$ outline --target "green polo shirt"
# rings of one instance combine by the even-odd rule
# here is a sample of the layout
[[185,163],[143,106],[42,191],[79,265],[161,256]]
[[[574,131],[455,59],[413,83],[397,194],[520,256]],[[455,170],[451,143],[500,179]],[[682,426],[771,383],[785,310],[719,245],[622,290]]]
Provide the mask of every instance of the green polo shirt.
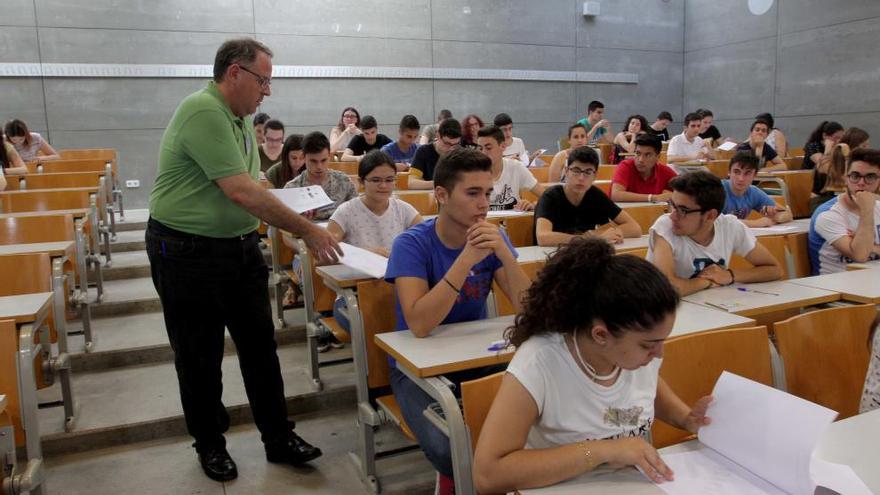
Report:
[[216,238],[224,238],[242,235],[257,229],[259,220],[231,201],[214,181],[220,178],[247,173],[256,181],[260,168],[257,144],[252,121],[234,116],[212,80],[206,88],[186,97],[177,108],[161,140],[156,181],[150,196],[149,207],[151,217],[169,227],[192,234]]

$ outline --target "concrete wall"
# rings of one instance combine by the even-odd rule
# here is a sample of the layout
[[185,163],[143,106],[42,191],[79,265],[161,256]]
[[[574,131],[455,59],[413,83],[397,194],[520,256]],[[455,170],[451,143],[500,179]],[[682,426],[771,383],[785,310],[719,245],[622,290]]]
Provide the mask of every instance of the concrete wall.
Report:
[[819,0],[777,0],[767,14],[756,16],[749,13],[746,0],[688,0],[685,7],[684,109],[688,111],[701,107],[711,108],[723,134],[745,139],[753,116],[768,110],[775,116],[777,126],[785,132],[793,146],[801,147],[810,131],[823,120],[830,118],[848,126],[862,127],[872,135],[874,144],[880,142],[880,55],[876,48],[880,39],[880,2],[869,0],[844,0],[832,2]]
[[[215,50],[226,37],[252,35],[274,48],[276,65],[357,65],[616,72],[639,73],[639,85],[526,81],[276,79],[262,110],[280,118],[295,131],[330,129],[344,106],[352,105],[379,118],[382,131],[394,135],[400,116],[413,112],[423,123],[431,122],[439,109],[449,107],[458,118],[473,112],[489,120],[496,112],[509,111],[528,147],[553,148],[569,123],[584,114],[587,101],[596,98],[607,101],[609,119],[619,124],[630,113],[641,111],[651,118],[662,109],[681,114],[684,0],[619,0],[602,2],[602,15],[590,21],[580,15],[581,0],[512,1],[508,0],[384,0],[380,1],[306,0],[92,0],[83,3],[64,0],[5,0],[0,23],[0,63],[211,64]],[[143,207],[155,175],[158,140],[179,100],[205,83],[194,79],[46,78],[0,78],[0,119],[23,118],[57,147],[113,146],[120,151],[123,177],[142,180],[140,189],[126,191],[127,205]]]

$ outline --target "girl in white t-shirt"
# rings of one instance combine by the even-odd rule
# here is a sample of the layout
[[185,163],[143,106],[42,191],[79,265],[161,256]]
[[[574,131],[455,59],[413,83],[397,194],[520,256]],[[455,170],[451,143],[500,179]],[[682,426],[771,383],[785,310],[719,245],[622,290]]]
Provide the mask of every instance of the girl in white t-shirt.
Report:
[[[329,219],[327,229],[340,242],[345,242],[358,247],[370,250],[385,257],[389,256],[391,247],[395,238],[411,226],[423,222],[422,218],[412,205],[393,196],[396,180],[396,167],[391,158],[385,153],[379,150],[374,150],[365,154],[358,167],[358,179],[365,189],[363,194],[340,205]],[[344,300],[338,297],[334,305],[334,318],[347,332],[350,328],[349,323],[342,310],[345,306]]]
[[705,415],[711,397],[703,397],[690,409],[658,375],[664,342],[672,329],[679,297],[667,278],[651,264],[635,256],[614,255],[614,248],[602,239],[576,239],[560,248],[548,261],[523,300],[523,310],[506,336],[517,349],[486,419],[474,454],[474,479],[480,493],[506,492],[555,484],[605,465],[610,467],[637,466],[656,482],[672,479],[672,473],[646,439],[655,417],[693,433],[710,421]]

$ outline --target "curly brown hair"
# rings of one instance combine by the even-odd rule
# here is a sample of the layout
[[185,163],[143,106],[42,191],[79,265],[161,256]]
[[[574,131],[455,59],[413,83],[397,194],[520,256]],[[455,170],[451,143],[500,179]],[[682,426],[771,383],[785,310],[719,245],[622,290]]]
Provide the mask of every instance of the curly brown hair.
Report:
[[592,324],[596,320],[601,320],[612,334],[618,336],[627,331],[647,331],[661,322],[669,313],[674,313],[679,302],[679,296],[665,275],[644,259],[630,255],[615,255],[614,248],[605,240],[594,238],[576,238],[552,255],[524,296],[522,312],[516,316],[514,325],[507,329],[505,336],[512,346],[519,347],[533,335],[552,332],[568,334]]

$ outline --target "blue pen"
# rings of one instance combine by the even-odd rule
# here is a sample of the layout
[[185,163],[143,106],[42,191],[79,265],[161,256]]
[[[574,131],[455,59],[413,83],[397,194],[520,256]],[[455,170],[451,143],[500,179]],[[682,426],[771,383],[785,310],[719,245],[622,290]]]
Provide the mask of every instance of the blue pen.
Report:
[[505,340],[498,340],[491,343],[487,350],[492,352],[504,350],[507,346],[507,341]]
[[779,294],[777,293],[767,292],[749,288],[745,287],[738,287],[736,288],[738,291],[745,292],[749,292],[767,295],[779,296]]

